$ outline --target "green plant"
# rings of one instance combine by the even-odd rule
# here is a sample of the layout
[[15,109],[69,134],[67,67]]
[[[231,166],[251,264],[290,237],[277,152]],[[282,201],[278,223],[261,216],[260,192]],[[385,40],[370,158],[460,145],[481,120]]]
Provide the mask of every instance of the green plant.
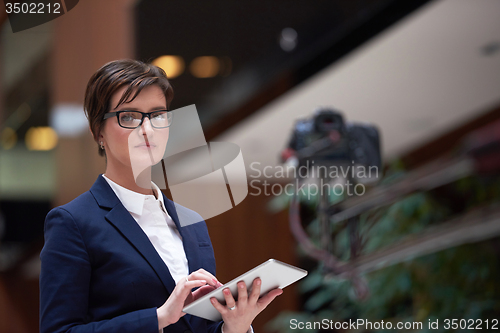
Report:
[[[315,269],[300,283],[300,291],[304,300],[301,312],[284,312],[267,325],[269,329],[280,332],[311,332],[330,331],[331,328],[292,329],[290,320],[306,322],[320,322],[325,319],[341,322],[362,318],[373,322],[382,320],[395,324],[399,322],[422,322],[421,332],[445,332],[444,319],[500,319],[500,289],[498,261],[499,249],[499,238],[495,238],[472,244],[466,244],[417,258],[410,258],[404,262],[363,275],[371,294],[365,301],[355,298],[351,282],[326,276],[321,264],[317,264]],[[363,252],[368,253],[374,251],[414,233],[418,233],[430,226],[438,224],[456,215],[483,204],[500,201],[500,177],[485,178],[471,176],[444,187],[445,192],[454,194],[442,196],[443,191],[420,193],[413,194],[388,207],[379,210],[374,216],[373,212],[361,215],[359,223],[364,242]],[[334,254],[345,261],[349,259],[347,229],[342,224],[331,227],[334,240]],[[320,235],[317,218],[312,217],[307,228],[308,234],[317,239]],[[393,181],[401,176],[401,170],[395,170],[384,181]],[[439,328],[431,330],[428,326],[429,321],[439,320]],[[316,198],[304,204],[314,209],[317,202]],[[376,221],[372,227],[368,228],[375,215]],[[395,331],[379,329],[376,332]],[[467,331],[459,328],[456,332]],[[487,331],[483,324],[483,331]]]

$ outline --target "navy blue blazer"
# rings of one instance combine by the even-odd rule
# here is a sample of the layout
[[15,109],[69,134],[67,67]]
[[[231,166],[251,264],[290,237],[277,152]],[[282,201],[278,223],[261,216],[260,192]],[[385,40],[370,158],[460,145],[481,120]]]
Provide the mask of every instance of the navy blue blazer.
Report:
[[[51,210],[45,220],[45,244],[41,252],[40,297],[40,329],[41,333],[52,332],[159,333],[156,309],[164,303],[176,286],[167,267],[144,232],[119,200],[104,178],[99,176],[92,188],[69,203]],[[174,204],[164,196],[165,207],[177,226],[182,238],[190,272],[203,268],[215,275],[215,258],[205,221],[180,227]],[[213,322],[186,314],[176,323],[165,328],[163,332],[206,332],[213,333],[220,332],[221,322]]]

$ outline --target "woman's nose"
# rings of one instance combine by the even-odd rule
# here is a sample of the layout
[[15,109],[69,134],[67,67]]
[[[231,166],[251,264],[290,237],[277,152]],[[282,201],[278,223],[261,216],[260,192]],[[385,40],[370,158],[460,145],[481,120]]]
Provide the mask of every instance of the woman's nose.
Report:
[[142,132],[142,134],[147,136],[149,138],[153,136],[154,130],[149,119],[150,118],[145,117],[141,126]]

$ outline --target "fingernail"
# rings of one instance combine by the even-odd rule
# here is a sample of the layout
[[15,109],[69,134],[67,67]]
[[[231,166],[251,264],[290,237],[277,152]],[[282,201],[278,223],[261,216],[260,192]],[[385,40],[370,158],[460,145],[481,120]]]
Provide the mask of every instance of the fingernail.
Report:
[[200,280],[200,284],[205,284],[208,283],[204,280]]
[[211,303],[215,304],[216,301],[215,298],[211,298]]
[[256,284],[259,285],[261,284],[261,280],[260,279],[256,281]]
[[229,289],[224,289],[223,291],[227,296],[230,292]]
[[215,278],[211,280],[213,281],[212,282],[216,285],[218,284],[218,282]]

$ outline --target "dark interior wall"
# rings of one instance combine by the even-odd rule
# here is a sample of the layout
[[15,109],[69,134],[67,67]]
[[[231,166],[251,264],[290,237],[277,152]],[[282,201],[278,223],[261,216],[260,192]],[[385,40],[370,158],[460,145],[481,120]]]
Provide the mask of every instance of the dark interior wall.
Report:
[[463,124],[454,129],[443,134],[434,140],[424,144],[400,157],[407,168],[412,169],[422,165],[434,159],[449,153],[458,152],[461,147],[462,149],[463,140],[467,134],[500,119],[500,105],[498,105],[482,115]]
[[[267,208],[271,197],[262,195],[256,196],[249,194],[241,203],[232,209],[206,221],[213,245],[217,264],[217,277],[222,282],[228,282],[241,274],[271,258],[276,259],[294,265],[298,265],[295,242],[288,226],[288,211],[273,213]],[[282,311],[299,310],[297,287],[296,283],[284,289],[284,293],[277,298],[268,308],[257,317],[253,324],[255,332],[264,332],[264,325]]]

